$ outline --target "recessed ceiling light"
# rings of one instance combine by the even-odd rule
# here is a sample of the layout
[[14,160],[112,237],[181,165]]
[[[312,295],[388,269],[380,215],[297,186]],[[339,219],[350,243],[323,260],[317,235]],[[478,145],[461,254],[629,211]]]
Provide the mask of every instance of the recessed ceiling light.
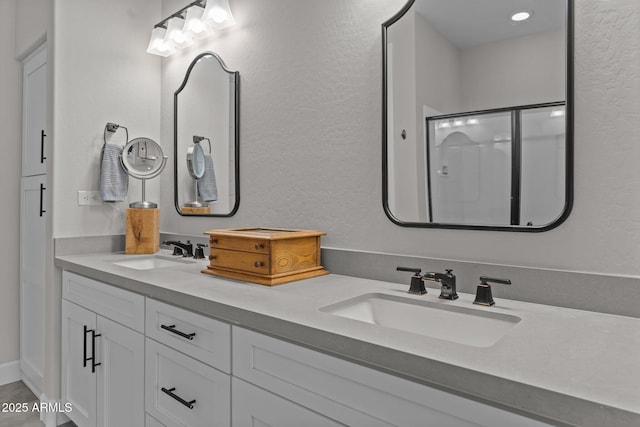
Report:
[[522,22],[527,20],[532,16],[532,12],[526,11],[520,11],[513,13],[511,17],[511,20],[515,22]]

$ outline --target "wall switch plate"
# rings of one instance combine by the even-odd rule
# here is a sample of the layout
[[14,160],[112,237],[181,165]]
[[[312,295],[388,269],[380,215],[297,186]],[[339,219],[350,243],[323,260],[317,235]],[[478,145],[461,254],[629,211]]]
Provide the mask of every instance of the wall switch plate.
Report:
[[101,196],[99,191],[78,191],[78,206],[102,205],[102,201]]

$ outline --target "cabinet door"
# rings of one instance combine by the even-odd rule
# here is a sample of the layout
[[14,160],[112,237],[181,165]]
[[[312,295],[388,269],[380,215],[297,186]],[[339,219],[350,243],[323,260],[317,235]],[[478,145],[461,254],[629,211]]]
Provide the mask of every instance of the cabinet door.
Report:
[[74,409],[66,415],[80,427],[96,427],[96,374],[92,372],[92,360],[86,360],[94,357],[92,345],[92,331],[96,331],[96,316],[93,312],[62,299],[62,396],[61,400],[63,404],[70,403]]
[[21,179],[20,262],[20,365],[22,374],[35,389],[38,394],[42,392],[42,381],[44,369],[44,317],[45,259],[45,239],[46,228],[44,207],[45,199],[45,176],[35,176]]
[[22,176],[42,175],[46,173],[46,145],[47,91],[47,49],[43,48],[25,61],[23,68],[23,122],[22,157]]
[[338,427],[344,425],[303,407],[236,378],[232,378],[232,427],[257,427],[261,426],[296,427]]
[[96,338],[97,358],[96,362],[101,364],[96,367],[97,381],[97,427],[138,427],[144,425],[144,339],[143,335],[130,329],[98,315],[98,325],[97,330],[100,336]]

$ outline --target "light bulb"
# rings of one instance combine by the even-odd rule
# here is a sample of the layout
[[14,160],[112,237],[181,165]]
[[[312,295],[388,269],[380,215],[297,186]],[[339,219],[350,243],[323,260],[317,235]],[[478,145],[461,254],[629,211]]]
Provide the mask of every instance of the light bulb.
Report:
[[155,27],[152,31],[151,38],[147,49],[147,53],[154,54],[159,56],[166,57],[176,52],[175,46],[173,44],[166,40],[166,29],[161,27]]
[[193,6],[187,10],[183,31],[190,34],[194,38],[200,40],[205,38],[211,36],[213,32],[209,26],[204,23],[202,19],[204,12],[204,8],[197,6]]
[[178,17],[174,17],[169,20],[166,35],[166,41],[173,43],[177,47],[182,48],[187,47],[193,44],[193,40],[190,34],[184,31],[183,30],[185,22],[182,18]]
[[229,3],[228,0],[207,0],[207,2],[203,17],[203,21],[207,24],[216,29],[221,29],[235,24],[235,21],[229,7]]

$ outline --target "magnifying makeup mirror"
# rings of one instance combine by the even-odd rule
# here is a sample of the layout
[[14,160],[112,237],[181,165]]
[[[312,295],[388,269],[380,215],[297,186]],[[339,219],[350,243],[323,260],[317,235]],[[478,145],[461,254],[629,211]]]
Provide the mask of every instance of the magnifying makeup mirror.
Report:
[[188,172],[194,180],[195,190],[195,200],[184,204],[185,207],[194,207],[198,208],[206,206],[205,204],[200,201],[198,186],[199,180],[204,176],[205,170],[205,158],[203,149],[199,142],[204,138],[198,140],[196,136],[194,136],[194,144],[187,149],[187,154],[186,159]]
[[[124,169],[129,175],[142,181],[142,201],[131,203],[129,208],[144,208],[146,209],[157,208],[157,204],[152,202],[146,201],[145,186],[145,181],[159,175],[166,165],[168,157],[163,155],[162,147],[154,141],[148,138],[141,137],[133,139],[125,145],[121,158],[121,162]],[[202,169],[204,172],[204,163]]]

